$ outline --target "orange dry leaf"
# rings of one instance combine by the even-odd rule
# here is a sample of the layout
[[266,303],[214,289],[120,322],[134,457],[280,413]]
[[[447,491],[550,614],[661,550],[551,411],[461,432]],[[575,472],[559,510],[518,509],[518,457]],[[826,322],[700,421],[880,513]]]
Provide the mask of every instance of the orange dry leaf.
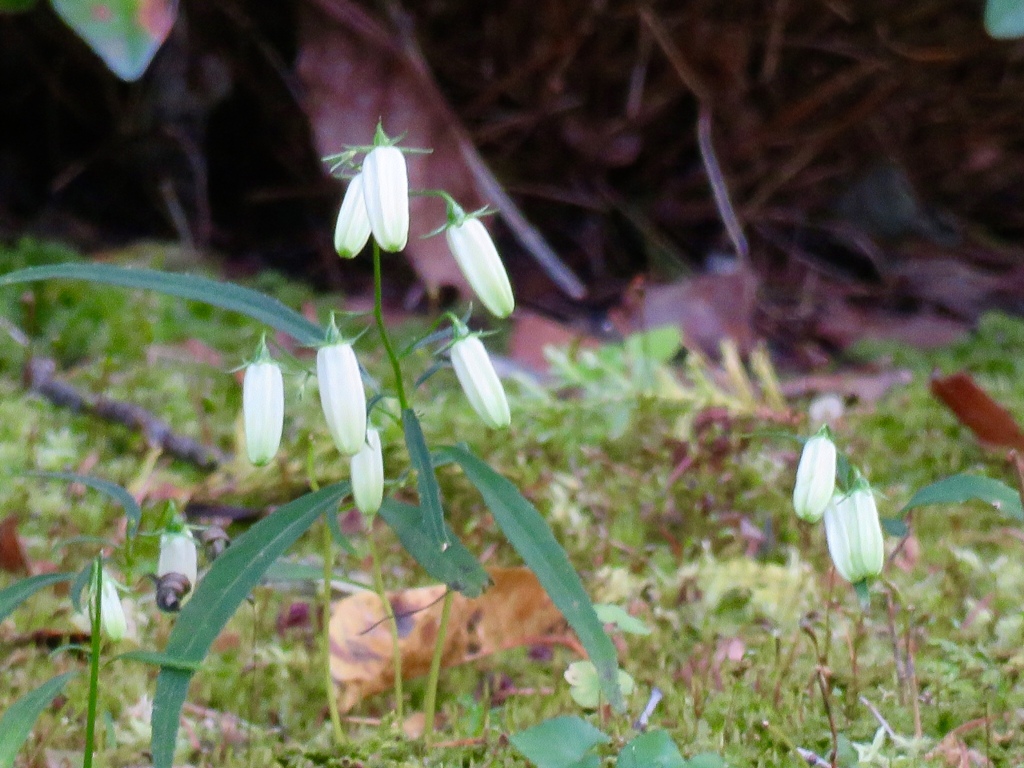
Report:
[[1024,451],[1024,433],[1012,415],[981,388],[967,372],[962,371],[945,377],[932,376],[931,393],[949,408],[965,426],[971,430],[982,444],[992,447],[1006,447]]
[[[493,584],[480,598],[472,599],[454,593],[442,660],[443,667],[455,666],[504,650],[534,642],[562,627],[564,620],[529,568],[490,568]],[[364,697],[387,689],[393,684],[392,645],[391,632],[378,596],[371,592],[361,592],[335,603],[329,629],[332,675],[343,687],[340,699],[340,707],[347,712]],[[437,585],[389,593],[388,597],[397,620],[404,678],[419,676],[428,672],[440,620],[445,585]]]

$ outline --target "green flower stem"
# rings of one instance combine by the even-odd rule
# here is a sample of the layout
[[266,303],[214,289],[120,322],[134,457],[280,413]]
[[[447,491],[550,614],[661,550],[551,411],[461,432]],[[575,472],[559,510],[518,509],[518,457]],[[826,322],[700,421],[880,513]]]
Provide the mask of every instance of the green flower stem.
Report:
[[[323,680],[335,742],[340,749],[344,744],[345,740],[340,718],[336,691],[331,671],[330,637],[329,630],[332,611],[331,588],[334,559],[330,527],[325,517],[322,533],[323,580],[321,646],[323,661]],[[326,514],[335,514],[330,509]]]
[[403,719],[403,699],[402,660],[397,621],[386,593],[383,578],[380,557],[372,533],[368,538],[372,560],[373,578],[376,591],[381,601],[381,605],[392,636],[392,643],[394,674],[395,713],[400,724]]
[[403,412],[409,407],[404,387],[400,363],[393,347],[384,322],[382,308],[381,254],[379,245],[373,239],[374,293],[374,315],[377,327],[381,340],[392,366],[395,377],[395,385],[400,405]]
[[424,706],[425,713],[424,728],[424,744],[429,748],[433,739],[436,708],[436,698],[444,646],[453,598],[453,591],[449,588],[444,596],[439,627],[427,683]]
[[98,705],[98,684],[102,635],[101,615],[102,603],[102,560],[98,555],[93,564],[92,582],[94,586],[93,593],[90,665],[90,671],[85,744],[85,749],[83,759],[83,768],[92,768],[95,745],[95,729]]

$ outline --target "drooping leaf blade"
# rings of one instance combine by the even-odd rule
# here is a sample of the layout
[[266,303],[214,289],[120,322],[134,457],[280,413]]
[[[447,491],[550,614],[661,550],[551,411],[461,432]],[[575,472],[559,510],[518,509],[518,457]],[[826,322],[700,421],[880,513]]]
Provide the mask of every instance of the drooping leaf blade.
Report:
[[28,475],[45,479],[58,480],[75,483],[79,483],[106,495],[122,507],[128,520],[128,537],[134,537],[140,524],[142,512],[137,500],[123,487],[115,483],[93,476],[67,472],[53,472],[31,471]]
[[53,584],[71,581],[77,575],[73,572],[67,573],[58,573],[42,574],[22,579],[0,591],[0,621],[2,621],[26,600],[42,588]]
[[66,24],[74,30],[120,79],[131,82],[140,78],[173,26],[177,10],[177,0],[50,0],[53,8]]
[[397,535],[403,547],[424,569],[430,576],[444,583],[450,588],[471,598],[479,596],[490,581],[489,576],[469,550],[447,529],[450,545],[446,550],[441,551],[435,539],[423,530],[421,509],[389,498],[384,500],[379,514]]
[[[340,502],[350,491],[349,483],[342,482],[303,496],[281,507],[237,538],[216,560],[179,615],[163,654],[186,665],[202,662],[215,639],[242,602],[259,582],[266,571],[320,516]],[[155,768],[172,768],[180,714],[192,675],[191,671],[164,666],[158,677],[152,716],[152,752]]]
[[170,656],[164,653],[142,650],[136,650],[118,654],[113,660],[134,661],[161,667],[191,672],[197,671],[201,666],[199,662],[185,662],[175,657]]
[[435,453],[442,458],[450,458],[460,465],[469,480],[479,491],[503,533],[536,576],[554,603],[576,633],[597,670],[604,695],[617,712],[623,711],[625,706],[618,682],[618,668],[615,648],[605,631],[576,572],[544,519],[532,504],[522,496],[514,485],[466,449],[457,446],[443,448]]
[[0,275],[0,286],[52,279],[74,279],[127,288],[152,290],[165,294],[201,302],[240,313],[289,335],[302,344],[315,345],[323,341],[324,333],[322,329],[279,301],[262,293],[237,285],[199,276],[137,268],[127,268],[104,264],[65,263],[31,267]]
[[974,500],[986,503],[1010,517],[1017,520],[1024,520],[1024,509],[1022,505],[1020,493],[1015,489],[995,479],[973,475],[957,474],[946,478],[919,489],[901,511],[901,515],[917,507],[936,504],[960,504]]
[[538,768],[569,768],[578,764],[596,746],[610,741],[610,737],[579,716],[562,716],[546,720],[537,725],[509,736],[509,740],[513,747]]
[[417,485],[425,532],[433,539],[438,550],[443,551],[450,543],[445,523],[439,487],[430,453],[417,417],[412,409],[405,409],[402,418],[406,442],[410,457],[410,461],[417,474]]
[[62,690],[68,681],[79,673],[71,671],[51,679],[35,689],[21,696],[0,718],[0,768],[12,768],[17,754],[28,737],[33,726],[41,713]]

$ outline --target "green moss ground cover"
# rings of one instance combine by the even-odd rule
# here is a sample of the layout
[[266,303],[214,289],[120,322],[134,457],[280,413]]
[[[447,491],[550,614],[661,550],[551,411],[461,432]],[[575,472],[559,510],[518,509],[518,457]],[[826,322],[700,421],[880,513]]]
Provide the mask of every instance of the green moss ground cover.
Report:
[[[743,415],[698,433],[692,424],[702,398],[642,397],[611,383],[560,394],[531,384],[511,384],[513,428],[496,434],[479,424],[446,372],[417,392],[417,409],[431,442],[465,441],[519,486],[549,520],[596,601],[622,604],[654,630],[650,636],[627,636],[620,644],[620,663],[638,682],[628,718],[588,716],[605,730],[625,740],[653,685],[665,694],[650,723],[669,731],[685,755],[716,751],[734,766],[799,765],[798,747],[826,757],[831,748],[830,712],[845,765],[1015,764],[1024,762],[1024,689],[1019,678],[1024,664],[1024,543],[1019,524],[978,504],[915,511],[911,537],[887,566],[865,614],[848,586],[830,577],[823,530],[797,524],[789,500],[798,446],[770,434],[780,427]],[[314,586],[298,582],[263,587],[242,607],[193,684],[184,717],[178,762],[206,766],[422,765],[509,766],[526,764],[504,737],[558,714],[580,714],[561,675],[574,656],[560,648],[544,659],[518,649],[442,675],[443,745],[425,753],[392,728],[390,693],[365,700],[346,723],[348,743],[342,752],[331,743],[313,626],[278,629],[278,618],[289,605],[313,600]],[[297,397],[301,377],[292,378],[286,417],[286,459],[258,471],[238,457],[211,475],[153,453],[138,434],[64,410],[24,391],[20,376],[26,350],[0,333],[0,517],[14,515],[30,558],[77,570],[98,550],[85,537],[117,537],[122,518],[103,496],[20,475],[24,469],[86,471],[157,498],[178,494],[261,508],[294,498],[308,489],[307,465],[322,484],[348,474],[325,431],[314,390]],[[181,433],[239,455],[241,388],[229,372],[249,355],[263,329],[233,314],[156,296],[69,282],[0,292],[0,314],[29,332],[35,350],[58,360],[62,379],[85,391],[130,400],[153,410]],[[879,490],[881,515],[893,516],[918,487],[955,472],[975,472],[1015,483],[1002,455],[987,452],[928,394],[928,373],[966,368],[1015,414],[1024,415],[1024,322],[992,315],[971,339],[934,353],[878,346],[859,349],[859,358],[912,369],[915,380],[873,405],[853,405],[836,427],[842,442]],[[0,709],[53,675],[84,666],[74,650],[56,655],[32,633],[42,629],[65,633],[77,627],[68,599],[45,590],[0,625]],[[116,660],[102,672],[107,747],[102,765],[148,765],[148,711],[156,669]],[[39,767],[81,754],[86,696],[84,675],[68,685],[62,705],[46,710],[20,760]],[[473,552],[488,552],[488,565],[517,562],[470,487],[454,469],[439,472],[450,521]],[[136,637],[116,650],[161,648],[174,619],[156,612],[149,583],[136,573],[128,606]],[[372,532],[387,557],[389,588],[428,583],[382,526]],[[342,297],[315,297],[303,288],[269,276],[256,285],[296,307],[345,309]],[[9,267],[75,257],[54,247],[25,243],[0,255]],[[168,269],[179,262],[175,252],[151,246],[116,258]],[[388,474],[393,478],[408,466],[399,435],[385,433]],[[366,580],[367,548],[357,535],[357,553],[340,561],[353,578]],[[367,337],[359,351],[372,375],[387,376]],[[316,564],[315,543],[304,541],[291,556]],[[155,527],[164,505],[149,503],[142,529]],[[215,364],[199,359],[197,341],[221,355]],[[423,681],[410,682],[411,706],[422,705]],[[154,553],[142,546],[139,574]],[[686,451],[690,467],[673,477]],[[0,588],[16,578],[0,573]]]

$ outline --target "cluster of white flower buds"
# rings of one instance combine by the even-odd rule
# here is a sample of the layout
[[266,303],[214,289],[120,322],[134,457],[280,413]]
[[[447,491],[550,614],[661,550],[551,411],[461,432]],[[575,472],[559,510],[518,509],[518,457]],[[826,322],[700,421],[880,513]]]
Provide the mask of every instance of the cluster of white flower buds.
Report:
[[[381,434],[367,423],[367,400],[360,369],[352,344],[341,336],[332,316],[323,345],[317,351],[316,372],[321,405],[330,434],[339,451],[349,459],[355,505],[367,516],[375,514],[382,504],[384,479]],[[341,204],[334,235],[334,246],[341,257],[352,258],[364,249],[371,235],[382,250],[396,253],[407,246],[409,231],[409,188],[405,155],[378,125],[373,148],[366,154],[359,171],[350,181]],[[497,317],[508,317],[516,304],[507,273],[490,236],[479,218],[482,212],[468,214],[444,193],[447,210],[446,239],[459,267],[483,305]],[[284,394],[282,372],[262,340],[254,360],[245,368],[243,402],[246,445],[250,461],[257,466],[270,462],[279,449],[283,428]],[[502,384],[479,337],[455,319],[454,339],[449,350],[452,366],[472,408],[489,427],[508,427],[511,415]]]
[[[335,229],[334,246],[340,257],[353,258],[365,247],[371,234],[382,250],[392,252],[403,250],[408,242],[409,224],[409,204],[408,173],[404,156],[378,126],[374,147],[366,155],[360,171],[350,181],[343,198]],[[514,309],[514,298],[507,273],[490,236],[480,219],[481,212],[468,214],[449,197],[445,196],[448,215],[444,229],[449,247],[467,281],[481,302],[491,313],[500,318],[508,317]]]
[[820,431],[806,441],[798,466],[793,496],[794,509],[799,518],[810,523],[817,523],[823,519],[829,551],[837,572],[845,579],[854,584],[865,582],[879,575],[884,564],[884,541],[874,495],[867,481],[857,472],[850,488],[846,491],[836,490],[837,452],[830,430],[823,426]]

